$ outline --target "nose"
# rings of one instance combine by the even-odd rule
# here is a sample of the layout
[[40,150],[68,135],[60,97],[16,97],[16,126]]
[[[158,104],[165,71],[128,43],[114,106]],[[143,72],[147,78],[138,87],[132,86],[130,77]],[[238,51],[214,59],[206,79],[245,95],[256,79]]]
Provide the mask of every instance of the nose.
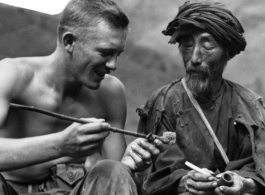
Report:
[[113,57],[109,59],[106,64],[106,67],[113,71],[116,70],[117,58],[118,57]]
[[200,47],[196,45],[193,49],[192,53],[191,60],[192,65],[197,66],[201,65],[202,61],[202,52]]

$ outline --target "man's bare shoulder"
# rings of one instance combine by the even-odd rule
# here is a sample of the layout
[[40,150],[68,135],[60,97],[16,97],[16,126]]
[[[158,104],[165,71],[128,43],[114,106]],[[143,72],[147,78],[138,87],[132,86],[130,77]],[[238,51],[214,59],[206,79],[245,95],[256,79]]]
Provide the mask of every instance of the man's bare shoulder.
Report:
[[33,73],[33,66],[31,66],[30,60],[28,60],[25,58],[7,58],[0,61],[0,70],[3,71],[7,71],[10,73],[7,75],[11,75],[15,74],[17,76],[18,73],[22,76],[26,74]]
[[103,80],[99,89],[100,96],[101,95],[108,95],[110,97],[123,96],[125,93],[125,89],[123,84],[117,77],[110,75],[106,75],[105,79]]
[[98,98],[101,103],[101,104],[105,109],[106,118],[108,118],[112,117],[114,113],[118,116],[121,115],[126,115],[126,97],[124,85],[122,83],[119,79],[115,77],[107,74],[105,78],[101,84],[101,86],[98,90]]
[[30,82],[34,74],[32,68],[30,68],[30,66],[25,63],[25,61],[20,58],[16,58],[12,59],[11,58],[7,58],[0,61],[0,83],[2,91],[6,91],[7,92],[9,91],[13,93],[18,92],[19,94],[19,89],[20,89],[25,85]]

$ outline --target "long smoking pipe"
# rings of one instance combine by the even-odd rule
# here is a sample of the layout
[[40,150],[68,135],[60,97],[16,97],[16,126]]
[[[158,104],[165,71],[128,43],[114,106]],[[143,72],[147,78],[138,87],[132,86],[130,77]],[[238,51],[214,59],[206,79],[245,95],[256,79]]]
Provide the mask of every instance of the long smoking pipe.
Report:
[[217,178],[213,173],[213,175],[206,171],[187,161],[186,160],[185,165],[194,170],[200,173],[208,175],[211,175],[217,179],[217,185],[220,186],[226,186],[230,187],[232,186],[234,181],[233,176],[233,175],[229,173],[225,173],[219,178]]
[[[10,107],[15,108],[32,111],[55,117],[60,119],[63,120],[80,123],[83,124],[90,123],[84,120],[68,116],[45,110],[32,106],[27,106],[13,103],[9,103]],[[151,142],[156,138],[161,140],[160,137],[161,136],[153,135],[152,133],[148,134],[148,135],[130,131],[121,129],[114,127],[110,126],[109,129],[110,131],[127,135],[149,139],[147,140]]]

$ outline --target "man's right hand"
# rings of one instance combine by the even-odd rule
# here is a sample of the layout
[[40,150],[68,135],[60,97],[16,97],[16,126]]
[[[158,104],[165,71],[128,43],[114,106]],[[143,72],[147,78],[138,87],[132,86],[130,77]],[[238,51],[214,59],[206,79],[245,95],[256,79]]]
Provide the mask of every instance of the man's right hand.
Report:
[[59,149],[62,155],[65,156],[69,156],[75,158],[87,157],[88,156],[94,153],[103,143],[105,139],[109,134],[109,129],[110,125],[103,120],[105,119],[101,119],[89,118],[87,119],[81,119],[88,122],[89,123],[85,124],[74,123],[67,128],[63,131],[58,134],[60,142],[59,145]]
[[187,175],[183,176],[180,182],[179,188],[181,186],[182,186],[186,189],[184,190],[190,192],[190,194],[198,194],[203,195],[214,194],[214,190],[217,186],[217,182],[216,182],[215,178],[210,175],[200,173],[196,171],[192,170],[187,173]]

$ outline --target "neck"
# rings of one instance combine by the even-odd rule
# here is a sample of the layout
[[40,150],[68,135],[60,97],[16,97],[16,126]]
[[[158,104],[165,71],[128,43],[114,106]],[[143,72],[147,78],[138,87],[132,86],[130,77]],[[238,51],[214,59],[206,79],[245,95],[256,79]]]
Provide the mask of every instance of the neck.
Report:
[[53,54],[49,56],[48,57],[48,63],[46,64],[44,77],[49,86],[59,93],[63,94],[62,95],[66,94],[70,94],[71,92],[75,92],[79,89],[81,89],[82,85],[81,83],[77,81],[71,73],[69,69],[69,62],[70,64],[69,56],[61,51],[58,47]]
[[222,83],[223,79],[221,76],[220,78],[212,81],[213,92],[213,96],[217,95],[215,94],[220,90]]
[[222,84],[222,80],[223,80],[222,76],[216,77],[214,78],[216,79],[209,79],[207,82],[206,80],[202,81],[197,78],[187,76],[186,78],[186,82],[187,86],[196,99],[197,99],[204,102],[206,101],[206,102],[213,99],[220,89],[220,88]]

